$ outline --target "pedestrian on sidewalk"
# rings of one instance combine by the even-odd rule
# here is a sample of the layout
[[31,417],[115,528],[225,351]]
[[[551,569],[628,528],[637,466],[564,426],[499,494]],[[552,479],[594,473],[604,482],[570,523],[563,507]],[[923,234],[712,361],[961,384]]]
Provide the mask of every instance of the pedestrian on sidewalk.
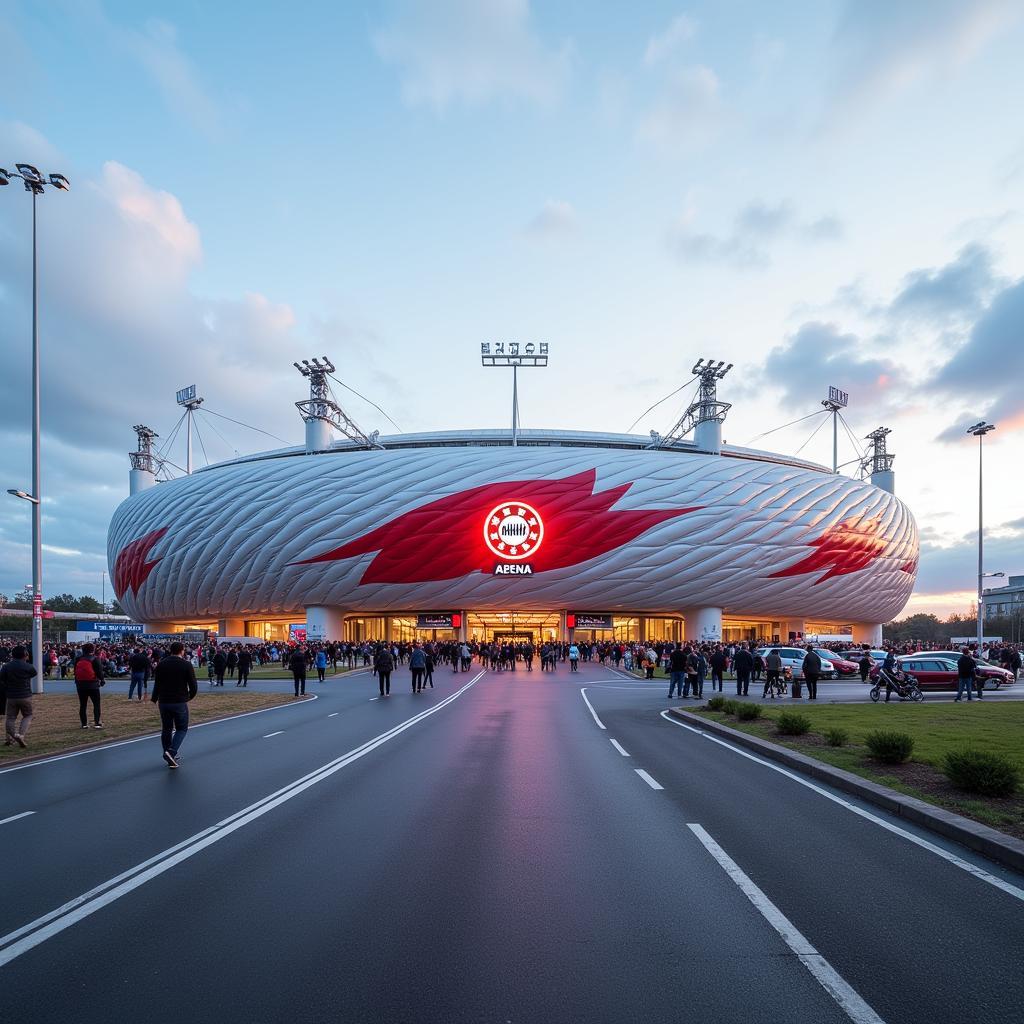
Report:
[[238,682],[235,684],[246,689],[252,664],[252,656],[248,648],[243,647],[239,652],[237,665],[238,671]]
[[805,657],[802,664],[804,678],[807,684],[809,700],[817,700],[817,683],[821,673],[822,663],[820,657],[811,645],[807,645]]
[[227,658],[221,650],[218,650],[213,657],[213,667],[216,680],[215,685],[220,687],[224,687],[224,678],[227,665]]
[[762,698],[766,698],[770,695],[774,699],[776,691],[780,684],[783,665],[781,657],[777,650],[771,650],[764,659],[766,676]]
[[716,688],[716,682],[718,692],[722,692],[723,688],[723,679],[728,663],[728,659],[726,654],[721,645],[716,645],[714,652],[710,655],[710,669],[711,689],[713,693]]
[[681,642],[676,642],[669,659],[670,679],[670,685],[667,699],[672,699],[675,692],[680,699],[684,696],[683,689],[686,672],[687,655],[682,650]]
[[390,650],[385,646],[380,646],[377,651],[374,660],[373,668],[379,679],[380,697],[390,696],[390,682],[391,674],[394,669],[394,660]]
[[315,665],[318,676],[318,681],[322,683],[325,681],[325,675],[327,664],[327,653],[321,648],[316,652],[315,659]]
[[750,678],[754,663],[753,657],[745,644],[741,644],[734,655],[734,668],[736,675],[736,695],[744,696],[748,695]]
[[132,701],[133,693],[137,687],[139,703],[143,700],[143,695],[150,673],[150,662],[140,646],[136,646],[129,660],[130,680],[128,699]]
[[569,653],[570,667],[572,672],[577,672],[580,654],[579,647],[574,643],[569,646]]
[[88,729],[87,714],[87,705],[91,701],[93,709],[94,729],[104,728],[101,718],[101,698],[100,689],[105,683],[102,667],[98,658],[94,657],[94,644],[87,643],[82,646],[82,654],[75,660],[74,675],[79,701],[81,729]]
[[433,672],[435,665],[435,660],[432,651],[428,648],[425,652],[425,674],[423,688],[429,683],[430,688],[434,688],[433,679]]
[[293,676],[294,688],[294,697],[305,695],[306,675],[306,654],[301,648],[296,647],[290,657],[288,664]]
[[965,648],[957,662],[958,674],[958,688],[955,700],[959,702],[966,691],[967,701],[972,701],[973,694],[974,678],[976,670],[976,664],[974,660]]
[[[31,681],[37,674],[36,668],[28,662],[28,650],[22,645],[16,645],[11,652],[11,660],[0,666],[0,691],[5,697],[5,745],[16,744],[24,749],[27,745],[26,738],[33,716],[33,709]],[[21,717],[20,729],[16,727],[19,713]]]
[[168,655],[159,662],[154,672],[154,684],[151,701],[158,704],[161,721],[161,741],[164,760],[172,770],[179,767],[178,754],[189,725],[189,702],[196,697],[198,687],[194,669],[191,663],[183,657],[184,647],[181,642],[173,642],[170,646]]
[[426,655],[417,641],[413,647],[409,660],[409,667],[411,671],[412,693],[417,693],[422,691],[423,687],[423,680],[426,664]]

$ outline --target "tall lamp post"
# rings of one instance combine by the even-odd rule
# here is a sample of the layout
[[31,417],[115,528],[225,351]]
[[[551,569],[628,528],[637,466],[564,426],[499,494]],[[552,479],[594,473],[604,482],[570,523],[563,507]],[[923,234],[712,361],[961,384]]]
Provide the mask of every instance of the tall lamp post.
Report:
[[35,167],[29,164],[19,163],[13,173],[0,167],[0,186],[7,186],[12,178],[20,178],[32,198],[32,389],[33,396],[32,495],[26,495],[22,492],[11,492],[30,501],[32,506],[33,611],[32,628],[32,656],[37,672],[34,682],[34,692],[42,694],[43,689],[42,595],[41,519],[40,440],[40,363],[38,329],[37,219],[36,212],[36,200],[48,186],[67,192],[71,185],[63,174],[51,174],[46,177]]
[[979,515],[978,538],[978,583],[977,592],[978,596],[977,605],[978,609],[977,622],[977,657],[982,657],[984,607],[983,581],[985,576],[983,569],[983,439],[985,435],[995,429],[995,425],[980,421],[967,429],[967,434],[977,436],[979,441]]

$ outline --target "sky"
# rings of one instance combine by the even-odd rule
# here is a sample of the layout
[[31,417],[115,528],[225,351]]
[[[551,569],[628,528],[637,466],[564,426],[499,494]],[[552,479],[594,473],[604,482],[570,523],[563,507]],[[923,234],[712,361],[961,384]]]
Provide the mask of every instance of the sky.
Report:
[[[1024,70],[1024,0],[943,0],[596,4],[583,0],[398,0],[376,3],[22,2],[0,6],[0,167],[26,161],[71,178],[71,193],[50,191],[38,201],[43,413],[44,593],[102,594],[109,515],[126,494],[134,423],[148,423],[166,441],[178,418],[174,391],[194,382],[212,414],[200,417],[199,465],[281,444],[234,419],[297,445],[304,434],[294,403],[306,395],[292,360],[328,354],[344,383],[380,406],[406,431],[507,424],[511,381],[478,363],[481,341],[548,341],[550,367],[521,374],[522,426],[623,431],[647,408],[685,382],[699,357],[734,363],[719,396],[732,404],[723,436],[736,445],[818,410],[830,384],[850,393],[846,419],[856,439],[888,425],[898,494],[916,514],[923,542],[918,582],[907,611],[968,611],[977,574],[977,443],[964,429],[984,416],[998,425],[985,441],[986,570],[1024,574]],[[30,488],[31,199],[19,187],[0,189],[0,470],[5,487]],[[13,498],[0,503],[0,592],[11,594],[31,580],[29,505]],[[831,464],[831,433],[812,418],[762,438],[757,445]],[[641,419],[635,431],[668,431],[690,398],[686,389]],[[342,390],[344,406],[364,430],[394,431],[374,406]],[[840,462],[858,456],[844,432]],[[184,461],[180,431],[168,457]]]

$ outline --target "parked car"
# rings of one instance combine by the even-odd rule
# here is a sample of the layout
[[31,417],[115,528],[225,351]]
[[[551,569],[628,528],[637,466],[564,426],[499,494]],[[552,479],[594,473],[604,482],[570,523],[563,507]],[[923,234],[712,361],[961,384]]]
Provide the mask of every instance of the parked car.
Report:
[[847,659],[835,653],[823,648],[815,648],[816,653],[822,658],[823,662],[827,660],[831,663],[836,672],[837,677],[850,676],[854,676],[858,674],[859,670],[859,656],[857,660]]
[[[806,650],[794,647],[762,647],[755,652],[765,658],[771,653],[777,653],[781,657],[783,668],[790,668],[795,679],[803,679],[802,667],[804,658],[807,654]],[[831,679],[836,678],[836,671],[829,652],[818,652],[822,660],[821,679]],[[824,657],[825,653],[829,653],[829,658]]]
[[[865,652],[861,649],[851,649],[846,651],[842,652],[841,657],[859,665],[860,660]],[[868,650],[867,653],[874,663],[877,664],[884,662],[888,652],[880,650]]]
[[[930,652],[897,656],[897,662],[901,670],[914,676],[922,690],[956,690],[958,682],[958,671],[956,659],[936,653]],[[977,668],[983,677],[985,689],[997,689],[1001,686],[1013,683],[1013,673],[993,665],[983,664]],[[870,676],[874,681],[880,671],[881,665],[877,664],[871,671]]]

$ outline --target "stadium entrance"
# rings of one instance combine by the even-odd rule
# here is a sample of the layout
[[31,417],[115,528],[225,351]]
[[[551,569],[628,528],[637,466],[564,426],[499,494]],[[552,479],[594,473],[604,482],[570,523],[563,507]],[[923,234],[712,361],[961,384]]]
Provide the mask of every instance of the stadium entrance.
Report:
[[524,611],[476,612],[467,613],[467,638],[482,643],[496,641],[543,643],[559,639],[561,617],[558,611],[543,612]]

